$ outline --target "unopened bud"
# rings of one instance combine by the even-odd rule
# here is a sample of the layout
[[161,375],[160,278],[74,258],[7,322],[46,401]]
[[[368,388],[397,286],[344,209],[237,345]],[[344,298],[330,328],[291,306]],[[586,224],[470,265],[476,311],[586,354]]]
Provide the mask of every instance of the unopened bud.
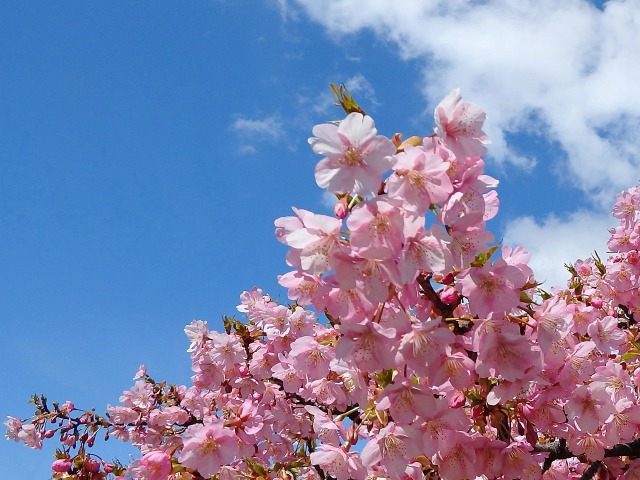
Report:
[[459,294],[455,288],[449,285],[448,285],[440,291],[440,297],[443,303],[450,305],[458,301],[459,297]]
[[84,469],[89,472],[92,473],[98,473],[100,470],[100,464],[101,463],[96,460],[86,458],[84,462]]
[[595,296],[590,298],[590,302],[593,307],[597,309],[598,309],[602,308],[603,304],[602,298],[597,296]]
[[449,407],[452,408],[458,408],[464,406],[466,399],[463,393],[459,392],[455,393],[449,401]]
[[349,196],[345,195],[334,205],[334,213],[337,218],[341,220],[345,218],[347,216],[348,212],[348,207],[347,200],[348,202],[348,197]]
[[68,472],[71,466],[71,460],[67,458],[63,459],[59,459],[54,461],[51,467],[54,472],[63,473],[64,473]]

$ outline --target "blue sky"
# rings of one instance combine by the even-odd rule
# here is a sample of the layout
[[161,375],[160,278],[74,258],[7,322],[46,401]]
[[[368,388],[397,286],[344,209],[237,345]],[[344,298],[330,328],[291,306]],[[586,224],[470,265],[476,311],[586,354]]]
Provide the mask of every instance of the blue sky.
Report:
[[[35,392],[102,411],[107,404],[115,404],[142,362],[154,377],[187,384],[190,374],[184,325],[197,318],[219,326],[223,313],[233,314],[241,291],[256,286],[284,298],[275,276],[287,271],[284,248],[273,237],[273,219],[290,214],[291,205],[325,212],[322,194],[313,181],[314,156],[306,143],[313,125],[342,115],[332,104],[328,82],[345,82],[384,134],[428,135],[433,129],[432,108],[452,89],[460,86],[465,99],[484,106],[490,116],[486,128],[494,143],[487,158],[488,172],[500,180],[501,213],[490,225],[498,239],[529,246],[539,278],[562,282],[562,263],[604,248],[609,208],[617,192],[640,179],[638,164],[640,47],[638,2],[534,1],[419,1],[410,3],[345,0],[144,2],[6,1],[0,3],[0,285],[1,364],[0,415],[28,416],[27,397]],[[52,447],[39,453],[3,440],[0,444],[0,477],[48,478]],[[104,456],[125,456],[127,451],[111,440]]]

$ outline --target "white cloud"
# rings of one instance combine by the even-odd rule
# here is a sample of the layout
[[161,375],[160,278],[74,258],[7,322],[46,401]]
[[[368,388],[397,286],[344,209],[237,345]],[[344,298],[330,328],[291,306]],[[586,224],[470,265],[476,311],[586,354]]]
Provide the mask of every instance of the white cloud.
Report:
[[258,152],[257,148],[252,145],[245,144],[247,145],[240,145],[237,149],[237,153],[241,155],[252,155]]
[[357,98],[363,98],[369,102],[373,106],[379,105],[374,89],[370,82],[362,74],[358,74],[344,81],[346,87],[354,97],[357,93]]
[[530,217],[520,217],[508,223],[504,233],[504,244],[512,246],[524,245],[531,256],[530,265],[535,273],[537,280],[545,282],[543,288],[549,290],[551,286],[566,286],[566,282],[569,277],[568,271],[562,266],[566,263],[573,263],[578,259],[587,259],[596,250],[602,259],[606,258],[606,243],[610,235],[607,230],[615,225],[614,219],[607,213],[598,214],[586,211],[579,211],[562,218],[552,215],[539,222]]
[[235,119],[231,125],[231,129],[237,132],[242,136],[249,135],[265,138],[278,139],[283,133],[283,126],[281,121],[275,116],[269,116],[261,119],[249,119],[242,117]]
[[[554,161],[561,163],[553,171],[560,171],[577,187],[588,193],[597,206],[609,205],[615,193],[640,176],[637,141],[640,123],[640,0],[610,0],[601,10],[584,0],[486,0],[482,2],[468,0],[428,0],[408,2],[389,2],[385,0],[296,0],[312,19],[320,23],[336,38],[369,28],[379,37],[396,44],[402,58],[423,61],[424,93],[430,105],[434,105],[454,87],[461,87],[465,98],[484,107],[489,115],[487,130],[493,141],[491,154],[496,160],[530,168],[536,159],[516,153],[507,140],[507,133],[530,133],[531,128],[561,149]],[[550,159],[538,158],[539,166]],[[529,124],[533,115],[536,123]]]
[[252,118],[238,117],[231,123],[230,128],[237,135],[237,142],[236,153],[240,155],[252,155],[258,152],[257,143],[268,141],[275,141],[281,138],[284,134],[284,129],[282,121],[277,116],[273,115],[262,118]]
[[283,21],[287,21],[290,18],[294,20],[297,18],[296,12],[289,7],[287,0],[269,0],[269,4],[270,3],[277,9]]

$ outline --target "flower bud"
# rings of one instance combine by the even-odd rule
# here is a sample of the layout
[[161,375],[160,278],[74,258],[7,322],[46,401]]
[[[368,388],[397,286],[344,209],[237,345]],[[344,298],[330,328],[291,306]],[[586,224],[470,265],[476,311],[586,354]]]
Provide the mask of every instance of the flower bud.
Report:
[[98,473],[100,470],[100,462],[92,459],[86,458],[84,462],[84,469],[89,472],[92,473]]
[[443,303],[450,305],[458,301],[459,297],[459,294],[455,288],[449,285],[448,285],[440,291],[440,297]]
[[76,436],[74,435],[63,434],[61,437],[61,441],[64,445],[73,447],[74,445],[75,447],[76,440]]
[[591,305],[595,308],[598,309],[602,308],[603,304],[602,298],[600,297],[594,296],[596,297],[591,297],[590,300]]
[[464,406],[466,401],[466,398],[462,392],[457,392],[457,393],[453,395],[449,401],[449,407],[452,408],[458,408]]
[[348,197],[349,196],[345,195],[334,205],[334,213],[336,217],[342,220],[343,219],[347,216],[348,212],[348,207],[347,200],[348,202]]
[[68,472],[71,466],[71,460],[67,458],[63,459],[58,459],[54,461],[51,467],[54,472],[64,473]]

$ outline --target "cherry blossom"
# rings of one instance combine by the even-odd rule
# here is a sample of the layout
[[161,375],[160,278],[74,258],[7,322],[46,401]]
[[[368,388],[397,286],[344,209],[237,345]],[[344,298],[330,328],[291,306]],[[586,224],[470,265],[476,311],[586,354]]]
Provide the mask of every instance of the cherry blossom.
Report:
[[[526,247],[495,244],[489,229],[500,206],[496,180],[484,174],[484,112],[454,91],[436,107],[436,135],[379,136],[373,122],[343,88],[333,89],[348,115],[343,121],[314,127],[311,148],[323,157],[316,166],[316,182],[336,195],[334,217],[294,208],[294,214],[275,221],[277,239],[288,247],[286,273],[278,277],[292,304],[255,287],[240,294],[239,317],[225,317],[219,332],[200,319],[184,327],[193,375],[186,386],[154,380],[144,366],[138,368],[133,384],[105,414],[77,408],[71,401],[56,403],[39,394],[30,398],[36,412],[31,417],[6,419],[6,438],[38,449],[55,438],[59,445],[51,468],[55,479],[90,480],[181,480],[249,478],[323,480],[332,479],[531,479],[640,478],[640,373],[640,185],[618,195],[612,213],[618,224],[610,232],[610,256],[579,259],[567,266],[570,277],[565,285],[548,287],[537,282]],[[128,465],[107,461],[91,451],[101,436],[131,443],[141,455]]]
[[326,188],[333,193],[351,193],[364,196],[371,191],[376,191],[380,185],[380,175],[387,171],[391,166],[395,148],[389,139],[377,134],[373,119],[368,116],[355,112],[348,115],[338,126],[331,124],[325,124],[314,127],[313,132],[314,137],[308,140],[315,153],[326,156],[317,164],[315,175],[317,184],[322,188]]
[[435,112],[436,132],[447,147],[453,151],[456,156],[461,158],[485,155],[486,151],[485,145],[489,143],[488,136],[481,130],[486,117],[485,112],[476,105],[463,101],[459,89],[455,89],[437,105]]

